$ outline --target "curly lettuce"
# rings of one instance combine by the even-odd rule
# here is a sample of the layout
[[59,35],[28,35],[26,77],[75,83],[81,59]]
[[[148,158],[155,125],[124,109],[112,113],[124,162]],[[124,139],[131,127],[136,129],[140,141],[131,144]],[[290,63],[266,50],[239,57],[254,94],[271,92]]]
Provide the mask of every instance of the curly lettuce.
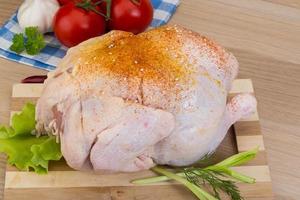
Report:
[[53,160],[55,161],[60,160],[62,156],[59,143],[56,142],[56,138],[53,136],[42,136],[38,137],[34,134],[35,126],[35,107],[32,103],[27,103],[19,114],[15,114],[12,118],[12,122],[10,127],[0,126],[0,152],[7,154],[8,158],[8,164],[16,166],[20,170],[24,170],[28,171],[32,169],[34,171],[39,174],[43,174],[48,172],[49,161]]

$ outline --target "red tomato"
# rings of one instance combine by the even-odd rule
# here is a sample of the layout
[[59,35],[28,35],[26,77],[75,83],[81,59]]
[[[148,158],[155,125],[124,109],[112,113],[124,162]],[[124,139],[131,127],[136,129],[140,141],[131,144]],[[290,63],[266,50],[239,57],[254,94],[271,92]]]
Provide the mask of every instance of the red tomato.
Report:
[[105,21],[104,17],[98,14],[93,11],[88,11],[76,6],[74,2],[71,2],[61,7],[57,12],[54,18],[54,32],[59,41],[63,44],[68,47],[72,47],[90,38],[98,36],[104,34],[105,30]]
[[64,5],[70,2],[73,2],[73,0],[58,0],[58,1],[60,5]]
[[111,11],[111,18],[109,23],[109,27],[110,29],[121,30],[132,32],[136,34],[141,32],[143,31],[148,27],[152,20],[153,16],[153,8],[150,2],[150,0],[112,0]]

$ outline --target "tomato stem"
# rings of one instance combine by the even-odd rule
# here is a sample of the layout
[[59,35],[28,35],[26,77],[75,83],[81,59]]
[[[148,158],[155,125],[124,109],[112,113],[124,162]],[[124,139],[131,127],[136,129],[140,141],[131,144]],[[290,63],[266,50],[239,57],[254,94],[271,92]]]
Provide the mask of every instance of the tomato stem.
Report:
[[102,3],[104,1],[102,0],[98,1],[93,4],[96,6]]
[[[81,8],[87,11],[92,11],[104,17],[105,17],[106,20],[109,20],[110,18],[110,10],[111,0],[101,0],[94,3],[90,0],[83,0],[83,1],[76,3],[76,6]],[[107,13],[106,15],[97,10],[97,6],[103,2],[104,1],[108,4],[106,5]],[[109,4],[109,8],[108,6]]]
[[104,0],[106,3],[106,8],[107,20],[111,19],[110,18],[111,10],[111,5],[112,1],[111,3],[112,0]]
[[140,5],[141,1],[140,3],[140,0],[131,0],[131,2],[137,5]]

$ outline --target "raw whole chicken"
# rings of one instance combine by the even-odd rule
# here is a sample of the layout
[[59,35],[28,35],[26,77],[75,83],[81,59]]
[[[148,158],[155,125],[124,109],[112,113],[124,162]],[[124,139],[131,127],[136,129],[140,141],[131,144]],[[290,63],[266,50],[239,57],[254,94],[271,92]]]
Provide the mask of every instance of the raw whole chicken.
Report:
[[57,135],[61,144],[62,153],[69,166],[78,170],[102,170],[131,172],[148,169],[157,164],[165,164],[177,166],[190,165],[216,149],[232,124],[241,118],[249,115],[255,110],[256,104],[255,98],[249,94],[240,94],[231,99],[226,105],[227,95],[232,83],[238,72],[238,63],[234,56],[208,38],[179,26],[165,26],[136,35],[121,31],[112,31],[105,35],[88,40],[70,49],[54,72],[50,72],[44,86],[42,94],[37,104],[36,111],[37,129],[41,134],[50,133]]

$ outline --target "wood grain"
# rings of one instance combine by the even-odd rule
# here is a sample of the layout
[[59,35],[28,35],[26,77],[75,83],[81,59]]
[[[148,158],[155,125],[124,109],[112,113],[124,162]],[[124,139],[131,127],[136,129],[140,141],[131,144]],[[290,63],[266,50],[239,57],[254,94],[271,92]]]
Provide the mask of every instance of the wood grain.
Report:
[[[276,199],[285,200],[296,200],[300,195],[300,173],[299,169],[300,163],[300,88],[300,4],[298,0],[229,0],[225,1],[215,0],[183,0],[171,23],[178,23],[213,38],[233,52],[240,62],[240,78],[252,78],[258,101],[260,120],[270,167]],[[9,123],[9,108],[12,84],[30,75],[43,74],[47,72],[27,66],[2,59],[0,59],[0,123]],[[21,0],[0,0],[0,23],[2,23],[15,11]],[[2,155],[0,165],[0,187],[3,187],[5,160]],[[59,194],[66,191],[54,191],[52,199],[59,199]],[[19,197],[29,198],[25,192],[20,190]],[[167,198],[175,196],[170,196],[169,189],[164,189]],[[38,193],[36,198],[44,198],[43,193]],[[72,199],[78,199],[79,192],[74,194]],[[179,194],[188,195],[186,191]],[[93,189],[94,193],[100,189]],[[150,196],[143,197],[139,199],[145,199]],[[84,197],[89,197],[87,192]],[[259,199],[269,199],[267,198],[255,198]]]
[[[27,188],[36,188],[37,190],[41,188],[61,188],[102,187],[125,186],[134,186],[129,182],[135,179],[153,176],[155,175],[152,171],[147,171],[132,173],[115,173],[111,174],[103,173],[92,173],[76,171],[50,171],[45,175],[38,175],[34,173],[30,172],[11,171],[7,171],[6,174],[5,188],[11,189],[14,188],[18,189]],[[231,168],[234,170],[241,173],[246,174],[256,179],[256,182],[271,182],[269,170],[269,166],[239,166]],[[164,182],[160,183],[156,183],[153,185],[159,185],[174,184],[174,182]]]
[[[147,186],[129,187],[89,188],[76,188],[76,190],[73,188],[52,188],[38,189],[41,191],[36,193],[36,189],[7,189],[5,192],[6,200],[25,199],[43,199],[60,200],[62,196],[69,197],[65,200],[96,200],[94,199],[103,200],[148,200],[169,200],[167,199],[178,200],[186,199],[197,200],[190,191],[183,187],[179,185],[161,185],[159,186]],[[273,198],[267,195],[271,192],[271,184],[268,182],[257,183],[258,188],[254,185],[244,184],[239,184],[239,187],[244,191],[242,195],[247,197],[247,200],[272,200]],[[223,195],[221,194],[222,200],[229,200]]]

